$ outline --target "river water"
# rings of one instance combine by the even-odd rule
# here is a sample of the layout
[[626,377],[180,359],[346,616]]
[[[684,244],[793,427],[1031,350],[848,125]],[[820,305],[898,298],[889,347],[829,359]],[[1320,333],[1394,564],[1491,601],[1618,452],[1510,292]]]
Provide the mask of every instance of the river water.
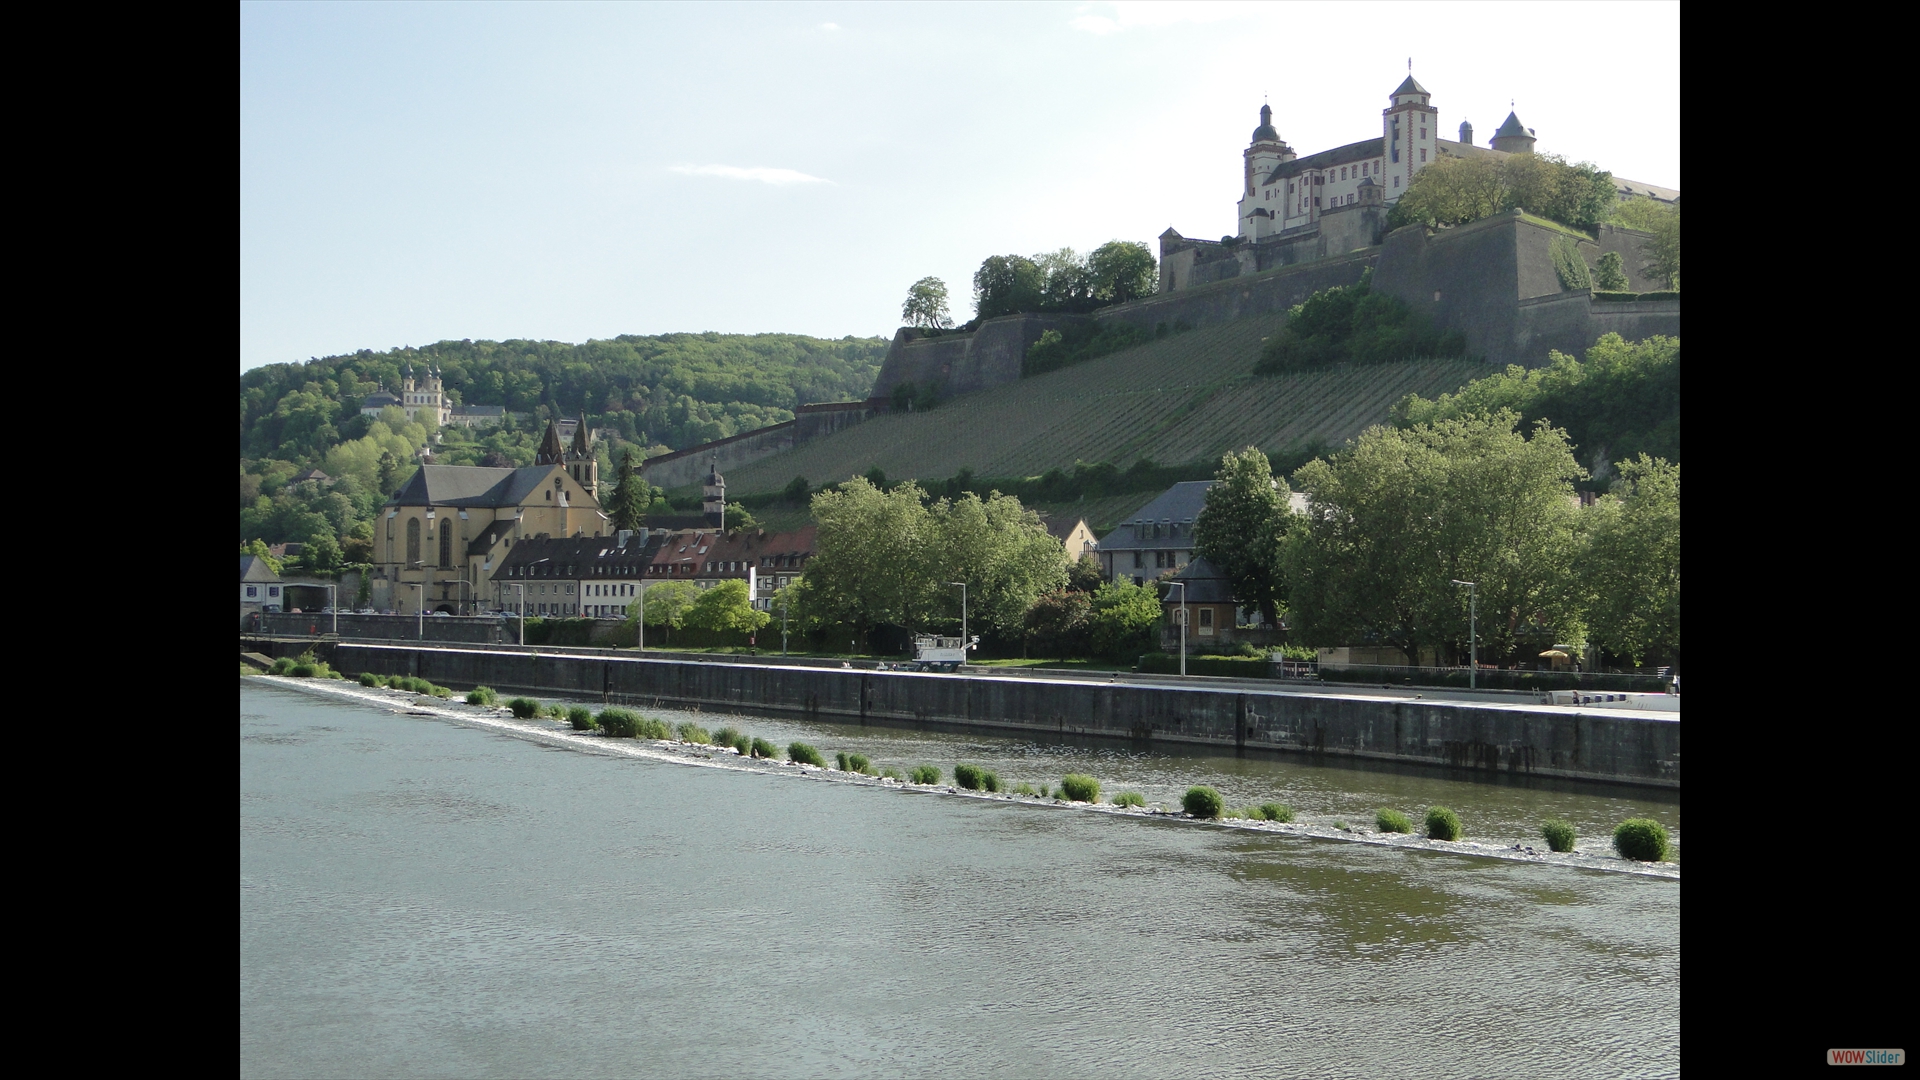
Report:
[[[1674,879],[827,782],[736,768],[699,767],[608,751],[555,725],[407,715],[406,696],[333,688],[332,698],[263,678],[241,679],[241,1069],[243,1076],[662,1077],[1015,1076],[1612,1077],[1679,1074],[1679,882]],[[1592,852],[1624,816],[1656,816],[1678,836],[1678,796],[1454,781],[1428,775],[1225,758],[1160,756],[960,735],[707,716],[700,723],[866,754],[878,765],[980,763],[1012,782],[1053,783],[1070,770],[1170,803],[1191,783],[1212,783],[1234,804],[1287,801],[1305,823],[1371,825],[1374,807],[1394,806],[1415,817],[1436,801],[1458,810],[1470,839],[1537,845],[1540,818],[1568,817]]]

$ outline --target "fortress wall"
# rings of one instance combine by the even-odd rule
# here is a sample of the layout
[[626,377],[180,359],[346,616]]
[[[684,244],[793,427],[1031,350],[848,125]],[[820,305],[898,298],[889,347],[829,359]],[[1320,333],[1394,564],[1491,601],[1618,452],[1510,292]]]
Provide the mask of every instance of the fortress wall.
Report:
[[669,490],[702,483],[706,478],[709,466],[716,464],[723,474],[730,468],[747,463],[793,447],[796,421],[788,421],[682,451],[649,459],[641,464],[641,476],[649,483]]
[[1661,291],[1667,288],[1666,281],[1645,273],[1645,268],[1652,260],[1651,251],[1652,237],[1650,233],[1603,224],[1598,227],[1597,253],[1589,259],[1590,265],[1597,265],[1598,253],[1617,252],[1622,256],[1622,268],[1629,278],[1631,292]]
[[1088,316],[1061,314],[1030,314],[997,318],[984,322],[974,334],[965,354],[946,376],[939,392],[942,397],[966,393],[1018,380],[1021,376],[1024,357],[1028,349],[1048,330],[1088,322]]
[[1592,303],[1590,316],[1589,343],[1605,333],[1617,333],[1629,341],[1637,341],[1656,335],[1680,337],[1680,300],[1674,299],[1625,303]]
[[1378,248],[1360,252],[1169,293],[1157,293],[1153,296],[1095,312],[1093,318],[1103,324],[1123,323],[1150,334],[1159,323],[1173,324],[1183,321],[1193,328],[1214,326],[1250,316],[1284,311],[1318,290],[1357,283],[1364,270],[1378,259]]
[[904,326],[897,331],[869,397],[886,400],[898,385],[911,382],[917,386],[938,385],[944,380],[944,375],[964,359],[974,334],[945,334],[930,338],[922,337],[917,329]]
[[1470,354],[1484,355],[1495,366],[1522,362],[1512,347],[1512,324],[1520,290],[1513,218],[1497,218],[1431,234],[1419,225],[1395,230],[1385,238],[1372,288],[1402,300],[1415,310],[1427,313],[1441,330],[1458,330],[1465,334]]
[[881,407],[869,401],[803,405],[796,412],[794,446],[858,424],[882,411]]

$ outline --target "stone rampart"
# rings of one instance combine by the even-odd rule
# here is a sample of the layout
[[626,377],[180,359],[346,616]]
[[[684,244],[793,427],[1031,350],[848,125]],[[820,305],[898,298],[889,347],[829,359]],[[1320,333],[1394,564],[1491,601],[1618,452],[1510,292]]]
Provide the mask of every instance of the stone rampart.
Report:
[[1378,248],[1239,277],[1192,288],[1163,293],[1096,311],[1092,318],[1103,324],[1125,324],[1150,333],[1162,322],[1170,327],[1182,322],[1195,329],[1288,309],[1321,289],[1354,284],[1378,256]]
[[1397,762],[1482,773],[1561,777],[1678,789],[1679,783],[1679,722],[1671,719],[1472,702],[1424,701],[1326,694],[1261,692],[1228,687],[1174,687],[732,663],[714,664],[623,656],[591,656],[342,642],[333,647],[333,664],[346,673],[410,674],[455,688],[484,684],[504,691],[574,695],[622,705],[797,716],[836,723],[871,723],[920,728],[948,726],[1016,735],[1116,739],[1144,748],[1159,744]]

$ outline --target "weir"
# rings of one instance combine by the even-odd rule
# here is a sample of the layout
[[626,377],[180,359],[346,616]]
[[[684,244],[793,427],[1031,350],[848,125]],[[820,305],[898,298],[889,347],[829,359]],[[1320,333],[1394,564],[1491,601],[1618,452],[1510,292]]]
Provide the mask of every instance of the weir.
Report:
[[596,698],[611,704],[801,717],[817,721],[929,728],[961,727],[1010,735],[1107,738],[1154,745],[1397,762],[1486,775],[1554,777],[1678,790],[1680,785],[1679,722],[1675,715],[1489,702],[1424,700],[1229,687],[1146,685],[968,674],[955,675],[749,663],[715,663],[614,654],[591,655],[342,641],[332,646],[333,665],[345,673],[409,674],[445,685]]

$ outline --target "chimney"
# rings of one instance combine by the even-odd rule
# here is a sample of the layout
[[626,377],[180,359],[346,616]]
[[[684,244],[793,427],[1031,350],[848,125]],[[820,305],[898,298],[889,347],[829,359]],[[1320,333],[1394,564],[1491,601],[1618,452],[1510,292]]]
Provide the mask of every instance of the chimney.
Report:
[[1473,145],[1473,125],[1469,122],[1463,121],[1459,128],[1459,141],[1465,145]]

